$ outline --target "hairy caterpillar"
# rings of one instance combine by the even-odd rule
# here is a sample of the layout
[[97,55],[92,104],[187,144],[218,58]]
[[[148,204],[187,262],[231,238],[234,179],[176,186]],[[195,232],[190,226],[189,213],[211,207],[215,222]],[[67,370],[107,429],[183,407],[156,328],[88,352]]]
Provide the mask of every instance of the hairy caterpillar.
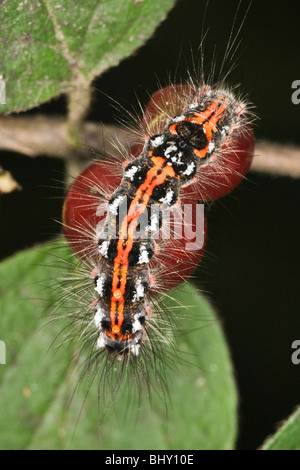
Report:
[[[218,86],[200,85],[191,80],[188,84],[173,85],[159,90],[153,95],[140,123],[140,133],[142,137],[126,156],[127,161],[122,167],[119,159],[112,158],[93,163],[72,184],[66,197],[63,211],[64,233],[76,256],[82,264],[86,281],[79,289],[72,285],[81,308],[71,315],[76,332],[89,344],[88,366],[104,366],[101,379],[109,382],[108,374],[116,367],[120,370],[114,390],[118,390],[125,374],[130,373],[136,382],[146,382],[149,389],[149,378],[153,373],[160,389],[165,387],[166,364],[173,354],[166,346],[172,343],[175,326],[173,315],[161,308],[157,294],[178,285],[191,274],[201,259],[204,250],[206,226],[204,216],[186,222],[181,218],[167,236],[164,221],[170,214],[188,207],[195,211],[200,203],[216,199],[228,193],[243,179],[251,164],[254,147],[254,140],[250,125],[250,115],[246,105],[226,88]],[[200,243],[188,244],[196,238],[201,232]],[[180,237],[176,238],[177,228],[181,228]]]
[[[68,284],[62,299],[75,301],[68,316],[72,320],[66,336],[81,343],[88,353],[84,368],[92,379],[99,374],[100,396],[107,388],[112,401],[126,377],[130,391],[137,382],[139,392],[141,383],[146,386],[146,390],[166,391],[168,366],[176,366],[177,351],[174,339],[177,333],[176,319],[185,316],[184,305],[179,305],[176,314],[165,306],[163,298],[167,298],[169,290],[179,285],[193,274],[203,255],[206,239],[206,223],[202,206],[207,202],[215,200],[231,192],[243,180],[251,165],[254,149],[254,138],[251,127],[252,116],[249,104],[220,79],[214,85],[212,79],[216,72],[213,62],[209,80],[205,79],[203,69],[197,82],[189,74],[186,83],[172,84],[155,92],[135,127],[136,142],[130,149],[118,148],[123,157],[108,155],[93,163],[78,176],[69,188],[63,207],[63,232],[77,260],[77,270],[65,279]],[[236,18],[219,72],[222,76],[225,60],[232,59],[236,51],[234,46],[243,24],[243,20],[235,37],[232,36]]]

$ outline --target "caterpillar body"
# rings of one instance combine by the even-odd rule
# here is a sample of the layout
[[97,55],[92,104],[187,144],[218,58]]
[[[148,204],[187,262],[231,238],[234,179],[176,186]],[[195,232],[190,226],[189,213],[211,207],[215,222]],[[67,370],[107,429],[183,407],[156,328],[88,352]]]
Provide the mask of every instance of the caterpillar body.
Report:
[[[155,270],[160,262],[159,248],[156,242],[156,234],[161,232],[165,215],[176,206],[178,199],[194,203],[216,199],[231,191],[243,178],[252,163],[254,141],[249,122],[249,113],[245,104],[223,87],[200,86],[192,82],[187,85],[174,85],[158,91],[152,98],[144,114],[142,126],[145,130],[143,145],[139,144],[132,153],[130,161],[125,168],[121,181],[113,184],[114,191],[108,197],[106,216],[94,240],[92,249],[95,266],[92,270],[96,298],[85,322],[90,326],[93,322],[96,355],[108,353],[108,357],[126,362],[139,360],[140,355],[150,347],[151,351],[157,348],[162,335],[157,335],[154,342],[152,337],[153,325],[151,311],[151,299],[158,292],[164,290],[155,284]],[[64,207],[64,232],[75,253],[85,261],[92,257],[89,244],[85,245],[86,230],[81,227],[74,228],[70,211],[75,198],[78,202],[75,210],[79,213],[85,208],[78,188],[82,183],[69,190]],[[201,258],[203,247],[192,253],[183,254],[179,266],[174,268],[175,253],[172,249],[173,242],[166,240],[165,249],[173,260],[170,264],[164,262],[160,267],[163,279],[169,277],[174,270],[183,268],[183,273],[176,278],[175,285],[185,279],[191,272],[196,260]],[[105,165],[99,162],[97,175],[105,174]],[[101,199],[89,196],[86,204],[99,203]],[[84,187],[91,184],[91,172],[84,182]],[[145,353],[142,367],[146,365],[149,355]],[[95,225],[95,220],[91,218],[87,223],[90,227]]]

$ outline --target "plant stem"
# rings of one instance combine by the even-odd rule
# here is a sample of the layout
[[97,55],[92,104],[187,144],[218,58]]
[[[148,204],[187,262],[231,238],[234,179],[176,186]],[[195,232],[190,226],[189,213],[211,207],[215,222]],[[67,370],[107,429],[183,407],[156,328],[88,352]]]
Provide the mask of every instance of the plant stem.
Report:
[[[135,138],[134,134],[127,130],[118,126],[86,122],[82,122],[81,144],[73,140],[70,141],[68,124],[63,117],[49,117],[41,115],[33,116],[12,116],[0,117],[0,150],[16,152],[32,157],[36,157],[42,155],[51,156],[68,160],[76,159],[80,161],[83,168],[96,156],[111,155],[117,156],[123,153],[122,145],[129,149]],[[261,141],[256,144],[255,155],[252,166],[251,171],[280,176],[287,176],[295,179],[300,177],[300,148],[294,145],[273,143],[266,141]],[[77,126],[79,121],[75,119],[73,124]]]

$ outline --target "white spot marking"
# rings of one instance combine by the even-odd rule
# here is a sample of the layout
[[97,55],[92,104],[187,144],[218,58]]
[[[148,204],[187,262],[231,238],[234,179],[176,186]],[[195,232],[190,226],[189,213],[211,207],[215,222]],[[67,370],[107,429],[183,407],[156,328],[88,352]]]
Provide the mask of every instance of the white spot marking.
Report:
[[173,122],[179,122],[185,119],[185,116],[183,115],[179,115],[181,116],[176,116],[173,120]]
[[116,215],[117,215],[117,211],[118,207],[123,199],[124,196],[123,195],[119,195],[113,202],[108,205],[108,211],[113,214]]
[[105,338],[103,333],[101,332],[98,338],[96,347],[98,348],[96,349],[100,349],[104,347],[105,345]]
[[195,168],[195,164],[196,163],[192,162],[187,166],[187,168],[183,173],[183,175],[188,175],[192,174]]
[[147,250],[145,246],[143,245],[141,245],[140,253],[139,257],[138,264],[142,264],[147,263],[149,262],[149,258]]
[[102,256],[107,257],[109,245],[110,245],[110,241],[108,240],[106,240],[102,242],[99,246],[99,252]]
[[95,289],[99,295],[100,296],[104,295],[103,294],[104,280],[105,280],[103,275],[101,275],[97,280],[97,284],[95,288]]
[[173,190],[169,189],[170,190],[167,190],[166,196],[158,200],[162,203],[165,204],[170,205],[171,201],[172,202],[174,194]]
[[171,152],[176,152],[178,151],[177,146],[173,145],[170,146],[166,149],[164,153],[167,158],[168,156]]
[[95,326],[96,326],[99,330],[101,326],[101,322],[105,315],[101,309],[102,308],[98,308],[95,314],[94,319]]
[[138,278],[138,279],[135,286],[136,291],[133,297],[133,302],[134,302],[138,301],[144,297],[144,287],[142,283],[141,279]]
[[132,166],[131,168],[126,171],[125,170],[124,177],[130,178],[128,179],[133,180],[133,177],[138,170],[138,167],[136,166]]
[[212,152],[211,153],[215,150],[215,145],[213,141],[210,141],[209,145],[208,146],[208,152]]
[[140,345],[138,344],[130,344],[130,350],[133,355],[138,356],[139,354]]
[[158,136],[150,140],[151,144],[155,147],[157,147],[163,144],[164,140],[164,136],[162,135],[158,135]]
[[139,317],[137,313],[134,317],[134,321],[132,327],[132,332],[135,333],[138,331],[142,330],[142,326],[139,320]]

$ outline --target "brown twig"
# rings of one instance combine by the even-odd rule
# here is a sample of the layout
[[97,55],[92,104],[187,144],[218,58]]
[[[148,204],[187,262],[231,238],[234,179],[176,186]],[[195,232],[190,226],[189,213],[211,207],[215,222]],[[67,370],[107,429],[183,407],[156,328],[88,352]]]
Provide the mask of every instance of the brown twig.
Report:
[[300,178],[300,148],[296,146],[285,144],[286,145],[272,143],[264,141],[256,144],[255,155],[251,169],[252,171],[281,176],[286,176],[294,178]]
[[[90,161],[95,154],[118,154],[116,142],[129,148],[134,139],[134,135],[127,130],[118,126],[84,122],[82,129],[82,143],[79,147],[73,144],[69,136],[65,119],[58,117],[47,117],[43,115],[34,116],[8,116],[0,118],[0,150],[14,151],[32,157],[44,155],[62,158],[69,161],[76,160]],[[276,144],[264,141],[256,143],[255,156],[251,170],[257,172],[275,175],[287,176],[295,178],[300,177],[300,148],[290,145]]]
[[122,145],[128,146],[132,142],[133,136],[129,131],[119,127],[111,125],[99,124],[91,122],[84,123],[81,134],[82,138],[82,142],[80,146],[73,143],[69,136],[67,123],[65,119],[58,117],[47,117],[43,115],[27,116],[28,117],[14,116],[0,117],[0,150],[16,152],[32,157],[36,157],[41,155],[61,158],[66,159],[76,158],[90,159],[94,152],[102,154],[116,153],[116,142]]

